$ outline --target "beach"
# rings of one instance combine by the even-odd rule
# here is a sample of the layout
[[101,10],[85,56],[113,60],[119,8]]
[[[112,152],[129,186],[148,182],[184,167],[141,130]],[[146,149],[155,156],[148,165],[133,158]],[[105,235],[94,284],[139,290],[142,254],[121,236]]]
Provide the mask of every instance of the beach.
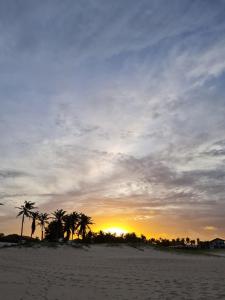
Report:
[[23,247],[15,247],[0,249],[0,298],[4,300],[20,300],[43,299],[47,300],[106,299],[179,299],[225,299],[225,257],[221,256],[187,254],[179,253],[179,254],[156,250],[150,247],[137,248],[126,246],[93,245],[89,247],[73,247],[65,245],[56,248],[52,247],[29,248]]

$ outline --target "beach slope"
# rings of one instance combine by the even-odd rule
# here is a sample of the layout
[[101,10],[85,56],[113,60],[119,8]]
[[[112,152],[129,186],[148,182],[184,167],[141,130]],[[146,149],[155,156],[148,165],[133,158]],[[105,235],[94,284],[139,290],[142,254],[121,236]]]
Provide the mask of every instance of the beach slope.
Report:
[[141,249],[125,246],[117,246],[96,245],[89,247],[75,248],[68,246],[62,246],[57,248],[45,247],[36,248],[16,247],[0,249],[0,298],[6,300],[29,300],[33,299],[60,300],[114,299],[185,299],[225,299],[225,258],[215,256],[178,254],[155,250],[150,247],[145,247]]

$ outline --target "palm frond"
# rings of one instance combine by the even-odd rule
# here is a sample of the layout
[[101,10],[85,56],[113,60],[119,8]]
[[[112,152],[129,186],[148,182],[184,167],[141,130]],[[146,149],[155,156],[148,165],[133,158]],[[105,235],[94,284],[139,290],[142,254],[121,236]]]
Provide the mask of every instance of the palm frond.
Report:
[[23,211],[20,211],[17,216],[17,217],[23,214]]

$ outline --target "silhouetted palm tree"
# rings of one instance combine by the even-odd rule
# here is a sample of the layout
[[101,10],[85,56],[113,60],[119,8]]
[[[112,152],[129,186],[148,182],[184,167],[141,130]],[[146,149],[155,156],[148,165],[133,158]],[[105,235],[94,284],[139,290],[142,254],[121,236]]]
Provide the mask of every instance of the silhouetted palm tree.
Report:
[[70,238],[72,226],[72,220],[71,215],[65,215],[63,216],[64,226],[64,231],[66,234],[65,240],[68,241]]
[[39,212],[37,211],[35,212],[31,212],[32,221],[31,230],[31,239],[36,229],[36,220],[37,220],[39,216]]
[[63,216],[64,226],[64,231],[66,234],[65,240],[69,240],[72,233],[72,240],[78,226],[79,216],[80,215],[76,212],[73,212],[73,213],[66,215]]
[[71,217],[71,227],[72,239],[73,241],[73,237],[75,233],[75,231],[76,231],[78,227],[79,215],[77,212],[72,212]]
[[67,212],[62,209],[58,209],[54,212],[53,213],[54,218],[53,216],[53,218],[56,222],[57,229],[57,233],[58,239],[63,238],[63,217],[64,217],[66,213]]
[[67,212],[62,209],[57,209],[56,211],[52,213],[53,217],[53,219],[59,222],[62,222],[63,220],[63,218],[66,213]]
[[34,204],[35,206],[35,202],[25,201],[23,206],[22,204],[20,207],[15,207],[20,210],[20,211],[17,216],[23,215],[22,216],[21,233],[21,238],[23,234],[24,218],[26,217],[30,217],[31,215],[32,210],[35,209]]
[[87,229],[91,230],[89,226],[89,225],[93,224],[91,217],[84,215],[86,214],[81,213],[79,217],[78,226],[79,230],[78,231],[78,236],[82,235],[82,240],[84,240],[86,236],[87,232]]
[[39,223],[37,224],[41,226],[41,240],[43,240],[44,232],[45,225],[48,224],[49,215],[46,213],[40,213],[38,217]]

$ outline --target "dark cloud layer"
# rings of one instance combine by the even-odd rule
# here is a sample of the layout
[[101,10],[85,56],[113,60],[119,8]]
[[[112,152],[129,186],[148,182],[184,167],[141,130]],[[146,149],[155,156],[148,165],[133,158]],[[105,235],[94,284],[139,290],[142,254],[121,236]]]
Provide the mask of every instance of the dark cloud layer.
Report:
[[30,174],[22,171],[21,173],[21,171],[13,170],[0,170],[0,179],[14,178],[21,177],[30,176]]

